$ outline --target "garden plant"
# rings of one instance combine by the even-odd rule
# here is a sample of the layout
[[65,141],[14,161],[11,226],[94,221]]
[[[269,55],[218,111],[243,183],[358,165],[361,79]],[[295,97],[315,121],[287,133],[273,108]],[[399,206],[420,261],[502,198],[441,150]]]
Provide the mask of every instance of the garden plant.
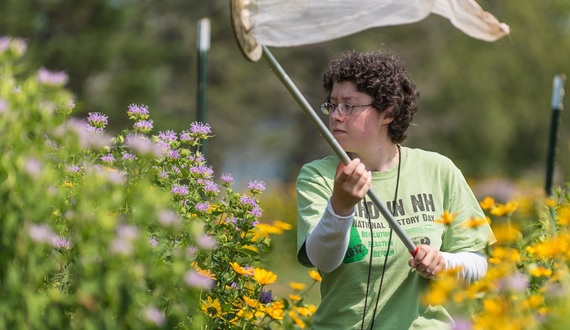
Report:
[[[143,104],[132,103],[124,110],[133,125],[114,135],[107,133],[108,115],[93,111],[82,121],[71,116],[78,102],[66,88],[67,74],[42,68],[35,70],[25,58],[27,44],[20,38],[0,37],[0,251],[0,328],[15,329],[301,329],[310,327],[311,318],[317,307],[304,301],[304,293],[320,281],[319,272],[308,270],[307,282],[289,282],[290,295],[278,298],[271,288],[279,276],[265,266],[272,247],[272,235],[279,235],[293,228],[290,222],[264,219],[260,197],[266,187],[264,182],[252,178],[244,192],[234,191],[234,178],[228,173],[216,174],[200,151],[200,146],[214,135],[209,124],[194,122],[183,132],[166,131],[154,132],[149,108]],[[489,217],[469,221],[472,231],[483,222],[491,222],[498,242],[488,247],[489,271],[483,279],[458,286],[454,269],[435,280],[423,299],[426,304],[446,304],[456,320],[455,329],[556,329],[570,321],[568,298],[570,291],[570,203],[568,189],[558,189],[555,195],[545,200],[541,195],[500,202],[488,197],[480,202]],[[443,227],[452,221],[455,215],[446,213],[438,220]]]
[[[0,129],[2,135],[0,162],[0,210],[2,215],[0,249],[0,328],[36,329],[55,328],[95,329],[110,328],[246,329],[305,324],[316,307],[303,303],[301,295],[292,295],[292,299],[278,299],[267,286],[276,281],[277,275],[263,267],[261,260],[270,248],[270,236],[292,228],[284,222],[260,223],[262,211],[257,198],[265,188],[265,183],[251,180],[244,194],[232,191],[233,179],[229,173],[217,177],[198,150],[203,141],[213,136],[209,124],[194,123],[184,132],[163,131],[153,135],[153,123],[146,105],[132,104],[125,110],[134,125],[115,136],[107,134],[108,116],[102,113],[90,113],[86,121],[71,117],[76,101],[65,87],[68,77],[64,72],[54,72],[44,68],[33,72],[25,60],[26,44],[21,38],[2,37],[0,41]],[[321,279],[316,272],[310,274],[317,280]],[[302,289],[293,283],[293,291]]]

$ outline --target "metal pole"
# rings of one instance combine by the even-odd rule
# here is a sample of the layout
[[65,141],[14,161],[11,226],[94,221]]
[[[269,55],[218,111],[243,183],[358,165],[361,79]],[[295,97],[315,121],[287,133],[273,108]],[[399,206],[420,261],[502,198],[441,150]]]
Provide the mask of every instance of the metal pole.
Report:
[[[202,18],[198,23],[198,80],[197,103],[197,122],[206,123],[207,102],[206,98],[207,82],[207,59],[210,46],[210,20],[207,18]],[[201,153],[205,155],[205,141],[202,141],[199,149]]]
[[[327,128],[295,85],[273,56],[266,46],[262,46],[262,54],[274,72],[286,87],[308,117],[313,124],[328,143],[336,154],[346,166],[351,161],[349,157]],[[376,207],[378,208],[391,227],[407,248],[409,252],[413,255],[417,252],[417,248],[386,207],[371,188],[367,194]]]
[[559,120],[561,111],[563,109],[564,83],[567,77],[563,74],[559,74],[554,77],[553,86],[553,91],[551,105],[552,110],[551,125],[547,158],[545,191],[547,196],[552,196],[552,186],[555,163],[556,148],[558,131]]

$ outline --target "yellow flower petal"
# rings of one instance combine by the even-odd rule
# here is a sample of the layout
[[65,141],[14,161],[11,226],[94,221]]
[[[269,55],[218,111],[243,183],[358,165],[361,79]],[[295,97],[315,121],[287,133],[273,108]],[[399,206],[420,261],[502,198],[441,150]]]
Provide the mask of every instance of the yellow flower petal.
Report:
[[277,279],[277,275],[270,271],[260,268],[255,268],[254,271],[253,278],[259,283],[263,285],[274,283]]

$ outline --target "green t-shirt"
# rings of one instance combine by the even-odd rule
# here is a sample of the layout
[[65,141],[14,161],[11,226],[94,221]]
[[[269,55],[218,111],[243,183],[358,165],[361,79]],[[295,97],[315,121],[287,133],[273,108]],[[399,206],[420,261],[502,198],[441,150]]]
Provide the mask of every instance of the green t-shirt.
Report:
[[[389,245],[390,229],[388,223],[373,203],[366,197],[357,206],[350,234],[350,241],[343,263],[335,270],[329,273],[322,273],[321,302],[313,319],[313,329],[360,329],[364,310],[367,287],[365,328],[369,330],[379,289],[381,276],[386,254],[388,255],[374,326],[375,329],[449,329],[452,318],[442,306],[421,306],[420,296],[429,283],[407,265],[412,255],[394,232]],[[459,169],[447,158],[437,153],[403,147],[399,184],[396,202],[394,198],[398,172],[398,165],[385,172],[373,172],[371,187],[415,245],[426,244],[446,252],[479,251],[495,241],[490,226],[482,226],[472,229],[461,225],[472,217],[485,217],[478,202]],[[304,165],[297,179],[298,229],[297,249],[299,262],[308,267],[313,267],[307,257],[303,245],[307,237],[320,220],[333,190],[334,178],[339,160],[333,155]],[[449,226],[434,222],[446,211],[458,214]],[[372,254],[372,264],[369,286],[368,281],[370,254]]]

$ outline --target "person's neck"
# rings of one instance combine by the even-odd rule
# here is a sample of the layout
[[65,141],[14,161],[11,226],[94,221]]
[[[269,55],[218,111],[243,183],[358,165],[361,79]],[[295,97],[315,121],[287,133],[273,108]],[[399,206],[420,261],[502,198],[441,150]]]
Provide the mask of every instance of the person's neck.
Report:
[[388,144],[370,153],[364,154],[349,153],[350,159],[359,158],[363,164],[365,164],[367,170],[375,172],[386,171],[392,168],[398,164],[399,160],[399,154],[401,151],[397,144]]

